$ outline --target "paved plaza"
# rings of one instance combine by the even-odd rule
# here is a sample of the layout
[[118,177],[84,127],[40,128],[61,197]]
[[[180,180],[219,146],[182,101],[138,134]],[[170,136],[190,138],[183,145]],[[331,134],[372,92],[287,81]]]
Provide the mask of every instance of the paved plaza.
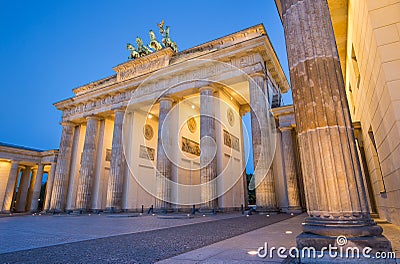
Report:
[[152,263],[162,260],[230,238],[293,217],[287,214],[281,214],[268,216],[264,215],[254,215],[247,217],[240,214],[221,214],[204,216],[198,214],[191,219],[160,219],[156,216],[118,217],[107,215],[96,215],[70,216],[66,215],[54,216],[21,216],[0,218],[0,259],[2,263],[97,263],[101,262],[124,263]]
[[[228,214],[206,215],[197,214],[192,218],[177,218],[161,219],[154,215],[137,216],[133,215],[110,215],[98,214],[74,216],[68,215],[45,215],[4,217],[0,218],[0,263],[156,263],[256,263],[263,262],[280,263],[285,260],[277,257],[261,259],[256,255],[247,254],[251,251],[255,251],[267,242],[270,246],[290,248],[295,245],[295,237],[301,233],[302,224],[307,214],[295,215],[284,214],[270,215],[256,215],[246,216],[236,213]],[[386,236],[391,240],[394,249],[399,255],[400,245],[400,227],[390,224],[382,224]]]

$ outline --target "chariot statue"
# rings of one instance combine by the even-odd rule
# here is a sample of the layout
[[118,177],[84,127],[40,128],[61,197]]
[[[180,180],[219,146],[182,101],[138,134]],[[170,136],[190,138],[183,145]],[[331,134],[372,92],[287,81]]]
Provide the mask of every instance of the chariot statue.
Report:
[[144,45],[142,39],[140,37],[136,37],[136,42],[138,47],[137,50],[140,55],[140,56],[144,56],[149,54],[152,53],[151,49]]
[[155,33],[151,30],[149,31],[150,41],[150,42],[148,46],[154,50],[157,51],[161,50],[163,47],[156,39]]
[[162,36],[162,42],[157,41],[155,33],[151,30],[149,31],[150,41],[147,47],[143,42],[143,41],[140,37],[136,37],[137,48],[133,45],[131,43],[127,43],[127,48],[130,52],[128,59],[134,59],[150,54],[154,51],[158,51],[166,47],[170,47],[174,52],[178,52],[178,48],[176,42],[172,41],[169,34],[170,29],[169,25],[164,28],[164,20],[163,20],[157,25]]
[[174,52],[178,52],[178,48],[176,42],[172,41],[169,35],[170,26],[166,26],[164,30],[164,20],[162,20],[161,23],[157,24],[157,25],[159,28],[160,35],[161,33],[163,37],[162,40],[162,44],[166,47],[170,47]]
[[127,50],[131,51],[130,52],[130,57],[129,55],[128,59],[135,59],[140,57],[140,55],[136,49],[132,44],[128,43],[127,44],[127,48],[126,46]]

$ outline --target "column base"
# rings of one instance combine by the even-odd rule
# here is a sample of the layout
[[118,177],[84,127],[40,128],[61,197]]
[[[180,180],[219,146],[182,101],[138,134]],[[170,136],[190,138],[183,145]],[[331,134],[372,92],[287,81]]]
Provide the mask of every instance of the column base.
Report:
[[297,247],[299,251],[300,263],[328,263],[332,262],[351,263],[362,262],[385,263],[396,263],[396,259],[383,259],[379,262],[379,259],[374,259],[376,252],[392,252],[392,249],[390,241],[382,235],[376,236],[354,237],[340,239],[336,237],[318,235],[304,232],[299,235],[296,238]]
[[287,210],[287,213],[299,214],[303,212],[302,208],[299,206],[289,206]]
[[326,219],[314,217],[307,217],[303,226],[303,231],[306,233],[310,233],[323,236],[335,237],[337,236],[356,237],[379,236],[381,235],[383,231],[382,227],[378,226],[372,219],[367,217],[359,219],[350,219],[346,220],[342,219],[335,220],[331,219]]
[[255,211],[260,214],[276,214],[280,212],[280,210],[278,208],[272,207],[256,206],[256,210]]
[[48,213],[53,214],[57,214],[64,213],[64,211],[59,209],[51,209],[47,211]]
[[202,214],[210,214],[215,215],[217,210],[214,208],[199,208],[198,212]]
[[118,213],[122,212],[122,209],[117,207],[108,207],[103,211],[106,213]]
[[175,212],[173,208],[154,208],[153,211],[153,213],[158,214],[162,214],[173,213]]

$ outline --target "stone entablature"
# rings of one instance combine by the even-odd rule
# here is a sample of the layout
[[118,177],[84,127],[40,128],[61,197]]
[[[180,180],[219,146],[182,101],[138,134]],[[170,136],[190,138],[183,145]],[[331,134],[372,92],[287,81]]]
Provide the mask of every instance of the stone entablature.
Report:
[[113,68],[113,70],[117,72],[117,82],[123,81],[129,79],[148,73],[153,72],[157,70],[165,67],[169,65],[170,59],[174,53],[171,48],[166,48],[156,52],[155,52],[143,57],[123,63]]
[[99,89],[103,87],[111,85],[115,83],[116,83],[117,78],[116,75],[112,75],[112,76],[107,77],[97,81],[92,82],[86,85],[73,89],[73,91],[75,94],[76,95],[80,95],[92,90]]
[[275,118],[276,119],[278,128],[294,128],[296,127],[294,111],[294,106],[292,105],[286,105],[288,106],[284,106],[277,108],[272,108],[271,111]]

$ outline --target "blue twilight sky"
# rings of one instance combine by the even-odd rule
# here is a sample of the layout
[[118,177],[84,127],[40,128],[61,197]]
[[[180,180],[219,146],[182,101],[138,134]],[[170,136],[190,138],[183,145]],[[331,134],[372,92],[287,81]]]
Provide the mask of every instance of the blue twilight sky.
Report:
[[[128,52],[125,48],[127,42],[133,42],[136,36],[142,36],[147,43],[149,29],[157,30],[156,24],[165,19],[167,25],[171,25],[171,38],[178,43],[180,51],[260,23],[264,24],[286,74],[288,76],[286,52],[282,26],[273,0],[251,1],[121,1],[72,1],[1,1],[0,3],[0,68],[1,84],[0,103],[1,122],[0,129],[0,141],[42,149],[58,148],[61,130],[59,123],[61,114],[52,104],[73,95],[71,90],[76,87],[113,74],[112,67],[127,60]],[[290,94],[285,94],[284,104],[290,104],[292,100]]]

